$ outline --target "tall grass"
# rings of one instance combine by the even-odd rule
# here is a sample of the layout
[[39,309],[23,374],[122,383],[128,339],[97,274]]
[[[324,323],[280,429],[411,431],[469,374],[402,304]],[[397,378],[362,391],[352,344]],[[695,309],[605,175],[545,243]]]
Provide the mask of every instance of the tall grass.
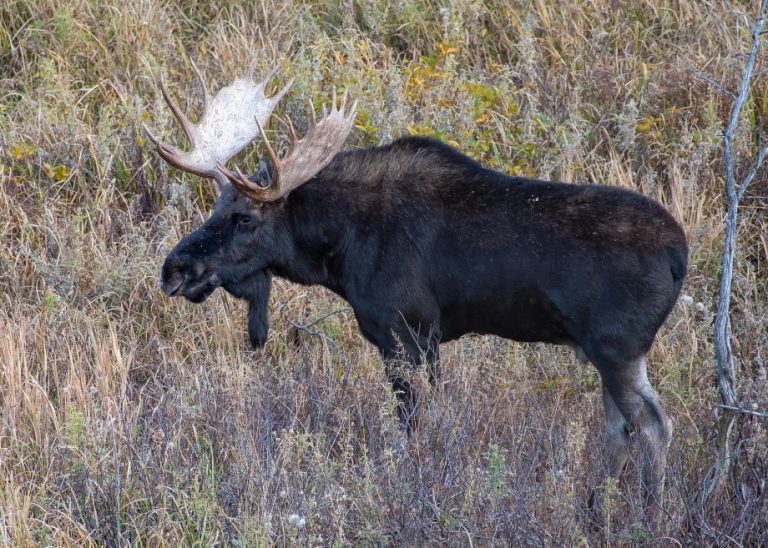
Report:
[[[243,305],[219,291],[201,307],[165,298],[156,286],[161,259],[174,243],[201,222],[216,196],[211,183],[172,169],[159,160],[139,127],[146,120],[169,141],[184,142],[153,82],[163,76],[187,112],[201,107],[190,59],[201,65],[212,87],[223,85],[256,57],[260,70],[279,62],[282,80],[297,78],[281,109],[303,130],[306,102],[327,100],[333,85],[348,88],[360,101],[358,125],[347,146],[367,146],[407,134],[435,135],[499,170],[530,176],[626,186],[658,199],[684,224],[692,248],[684,298],[661,331],[650,356],[652,380],[677,427],[671,453],[662,543],[768,544],[768,437],[764,420],[742,421],[735,472],[720,497],[704,508],[699,499],[714,450],[714,362],[711,333],[723,228],[720,134],[729,99],[690,74],[690,66],[705,71],[726,86],[734,84],[747,42],[738,14],[753,6],[664,0],[641,2],[401,0],[219,2],[6,0],[0,10],[0,544],[53,544],[413,545],[643,543],[652,535],[639,520],[636,467],[619,482],[605,485],[599,377],[562,349],[469,336],[444,346],[444,381],[425,407],[420,430],[410,441],[399,431],[379,356],[361,337],[347,305],[326,291],[277,281],[272,297],[270,340],[263,351],[248,349]],[[762,171],[743,200],[732,313],[742,399],[768,408],[768,179]],[[737,142],[740,153],[749,152],[768,109],[767,78],[760,66]],[[295,327],[336,311],[316,326],[318,337]],[[586,504],[594,490],[603,510],[595,517]],[[260,150],[243,152],[241,164],[253,168]]]

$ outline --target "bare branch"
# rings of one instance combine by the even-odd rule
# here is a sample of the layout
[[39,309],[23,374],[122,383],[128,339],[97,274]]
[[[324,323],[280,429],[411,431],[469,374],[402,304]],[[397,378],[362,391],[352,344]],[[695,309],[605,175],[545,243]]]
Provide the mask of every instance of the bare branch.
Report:
[[725,88],[724,86],[705,74],[694,69],[689,67],[689,71],[696,77],[711,85],[717,89],[721,92],[729,96],[734,99],[737,99],[737,96],[732,92]]
[[288,323],[297,330],[305,332],[313,336],[323,339],[335,350],[340,350],[336,342],[331,338],[323,333],[311,329],[311,327],[333,315],[348,311],[348,308],[344,308],[338,309],[307,324],[301,324],[290,319],[285,312],[286,304],[281,304],[278,309],[278,311],[284,321]]
[[[733,137],[738,125],[740,111],[748,97],[751,79],[759,46],[759,38],[764,26],[768,0],[762,0],[759,18],[752,32],[752,46],[744,68],[738,95],[733,104],[724,136],[724,155],[726,182],[726,192],[728,200],[728,211],[726,219],[726,234],[722,265],[722,272],[718,305],[715,323],[715,344],[717,359],[717,368],[718,386],[725,405],[735,405],[736,400],[735,389],[735,377],[732,352],[730,345],[730,324],[729,311],[735,241],[736,221],[739,198],[736,188],[734,169]],[[742,184],[741,195],[746,186]]]
[[[739,409],[736,393],[736,363],[731,346],[730,299],[736,241],[737,219],[739,201],[768,153],[768,149],[761,150],[738,190],[735,181],[734,150],[734,135],[738,126],[740,112],[748,97],[760,40],[765,23],[768,0],[762,0],[758,19],[750,30],[751,34],[751,48],[744,65],[740,87],[732,107],[724,135],[724,154],[727,207],[724,248],[722,257],[721,276],[717,309],[714,325],[714,343],[716,355],[716,371],[718,388],[725,409]],[[732,443],[731,436],[738,416],[732,413],[722,416],[718,426],[718,455],[704,494],[704,501],[708,500],[722,485],[723,481],[732,465]]]
[[741,407],[733,406],[722,404],[713,404],[715,407],[728,410],[734,412],[751,415],[762,418],[768,418],[768,412],[761,412]]
[[747,188],[752,181],[756,174],[768,154],[768,146],[761,149],[757,157],[753,163],[738,190],[737,197],[737,201],[740,202]]

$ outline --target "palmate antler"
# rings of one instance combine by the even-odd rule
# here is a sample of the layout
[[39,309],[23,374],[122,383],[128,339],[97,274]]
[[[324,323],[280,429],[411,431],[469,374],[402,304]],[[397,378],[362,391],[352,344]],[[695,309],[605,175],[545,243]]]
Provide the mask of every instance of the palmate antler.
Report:
[[[190,142],[189,152],[161,142],[145,125],[145,130],[157,147],[160,154],[167,162],[184,171],[213,178],[222,186],[231,182],[238,191],[255,201],[261,202],[274,201],[310,179],[333,159],[351,130],[355,115],[356,102],[346,114],[346,92],[340,108],[336,108],[336,94],[334,89],[334,103],[329,114],[319,123],[314,122],[305,137],[298,141],[290,125],[293,147],[283,160],[278,159],[267,139],[263,129],[273,110],[292,84],[292,80],[274,96],[267,98],[264,94],[265,87],[278,71],[274,68],[261,83],[256,84],[252,82],[253,64],[244,77],[223,88],[212,98],[208,95],[207,87],[201,73],[193,63],[193,67],[203,90],[204,106],[199,122],[195,125],[183,114],[159,80],[159,86],[167,103],[180,123]],[[276,171],[269,187],[261,187],[245,178],[238,168],[235,175],[224,166],[229,159],[239,152],[260,134]]]
[[346,113],[347,91],[343,94],[340,107],[336,108],[337,96],[334,88],[332,105],[329,113],[323,108],[325,116],[318,124],[315,119],[313,110],[311,126],[303,139],[297,141],[295,132],[289,122],[293,144],[292,148],[282,160],[278,159],[268,140],[260,123],[259,127],[265,147],[276,172],[269,187],[262,187],[248,180],[236,166],[236,175],[220,165],[219,169],[233,184],[240,192],[255,201],[262,202],[275,201],[310,179],[327,165],[339,151],[352,128],[356,114],[357,101]]
[[265,124],[275,107],[291,86],[292,80],[281,90],[269,99],[263,94],[267,85],[277,72],[275,67],[263,81],[257,84],[253,82],[253,63],[244,77],[236,79],[232,84],[221,89],[214,97],[210,97],[202,74],[193,62],[193,67],[201,85],[204,97],[203,112],[198,123],[194,124],[187,118],[170,96],[162,81],[157,82],[165,99],[184,130],[190,142],[190,148],[188,152],[163,143],[144,125],[145,130],[156,145],[161,156],[175,167],[195,174],[214,178],[221,184],[226,184],[226,180],[217,169],[217,165],[225,163],[253,140],[259,133],[259,124]]

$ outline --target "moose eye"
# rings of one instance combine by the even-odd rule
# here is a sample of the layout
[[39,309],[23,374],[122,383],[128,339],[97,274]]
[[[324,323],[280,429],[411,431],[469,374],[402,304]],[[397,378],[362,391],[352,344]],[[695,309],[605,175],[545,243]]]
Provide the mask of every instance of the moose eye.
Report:
[[239,215],[237,219],[237,223],[240,225],[248,225],[252,223],[252,216],[248,215]]

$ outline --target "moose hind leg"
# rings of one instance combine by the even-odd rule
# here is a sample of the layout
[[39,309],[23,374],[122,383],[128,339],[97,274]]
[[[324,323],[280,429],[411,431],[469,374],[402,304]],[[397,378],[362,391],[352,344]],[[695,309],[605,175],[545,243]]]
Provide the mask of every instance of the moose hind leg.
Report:
[[603,383],[603,399],[605,415],[606,431],[606,454],[609,464],[610,476],[614,478],[619,478],[623,471],[629,456],[629,450],[628,446],[629,438],[629,426],[626,420]]
[[651,521],[657,523],[661,509],[661,498],[668,450],[672,435],[672,424],[659,402],[647,378],[646,361],[645,356],[625,364],[623,367],[601,368],[605,390],[627,423],[630,437],[634,439],[633,444],[639,451],[646,510]]

